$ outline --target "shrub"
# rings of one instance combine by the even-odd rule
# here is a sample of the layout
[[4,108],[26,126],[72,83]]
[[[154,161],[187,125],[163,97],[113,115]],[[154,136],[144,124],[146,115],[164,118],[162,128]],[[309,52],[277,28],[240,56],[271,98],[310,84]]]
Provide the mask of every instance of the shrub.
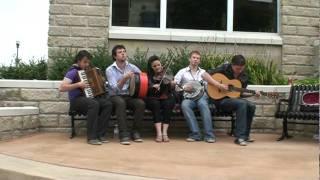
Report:
[[[53,80],[59,80],[63,79],[64,76],[72,64],[76,55],[78,51],[77,49],[66,48],[57,52],[57,54],[52,57],[51,60],[49,67],[48,79]],[[92,65],[99,68],[104,72],[105,68],[107,67],[113,63],[113,60],[109,53],[107,48],[105,46],[101,47],[97,47],[97,49],[93,51],[90,51],[93,57],[92,61]]]
[[320,85],[320,82],[319,77],[312,77],[314,78],[309,78],[301,80],[294,81],[294,84],[301,85],[299,84],[312,85]]
[[20,60],[16,66],[11,65],[7,66],[2,65],[0,68],[0,78],[5,79],[26,79],[24,80],[31,79],[43,80],[47,79],[47,69],[48,69],[47,65],[47,61],[44,59],[34,60],[36,59],[32,59],[27,63],[25,63],[21,61]]
[[[19,63],[18,67],[12,66],[6,67],[2,66],[0,69],[0,77],[10,79],[46,79],[46,77],[51,80],[61,80],[72,64],[78,49],[66,48],[59,51],[52,57],[49,66],[49,71],[47,77],[47,64],[45,60],[36,61],[32,60],[29,64],[23,63]],[[276,64],[272,61],[268,60],[264,57],[259,57],[256,56],[252,57],[246,57],[247,61],[246,69],[249,75],[249,83],[252,84],[276,85],[281,84],[286,84],[286,81],[284,77],[279,71]],[[167,48],[167,52],[161,53],[160,58],[163,64],[167,64],[172,60],[170,67],[172,74],[176,74],[181,69],[189,65],[189,55],[190,51],[187,45],[184,47]],[[231,60],[233,54],[217,54],[219,53],[204,50],[202,53],[200,66],[206,70],[214,68]],[[93,55],[92,64],[103,71],[114,62],[109,52],[107,47],[99,47],[90,53]],[[133,56],[128,60],[132,63],[138,66],[143,71],[147,71],[147,60],[150,55],[149,49],[143,50],[137,48]]]

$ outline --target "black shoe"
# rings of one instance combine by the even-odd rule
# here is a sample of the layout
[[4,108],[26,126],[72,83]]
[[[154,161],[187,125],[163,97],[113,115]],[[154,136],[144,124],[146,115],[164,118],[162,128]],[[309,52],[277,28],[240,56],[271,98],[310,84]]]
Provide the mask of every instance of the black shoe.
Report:
[[90,139],[92,140],[88,140],[87,143],[93,145],[102,145],[102,143],[97,139]]
[[100,137],[99,140],[101,143],[109,143],[109,142],[106,137]]
[[134,142],[143,142],[143,140],[138,132],[134,132],[133,134],[132,132],[132,138]]
[[120,140],[120,144],[125,145],[130,145],[131,143],[130,142],[130,138],[128,137],[121,137]]
[[237,138],[234,142],[234,143],[239,145],[242,146],[247,146],[247,142],[243,139],[239,138],[238,140]]

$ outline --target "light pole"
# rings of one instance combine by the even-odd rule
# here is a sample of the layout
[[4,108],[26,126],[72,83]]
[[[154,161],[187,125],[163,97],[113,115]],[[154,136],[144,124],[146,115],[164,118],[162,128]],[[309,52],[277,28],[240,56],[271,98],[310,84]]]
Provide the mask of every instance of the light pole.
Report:
[[16,67],[18,65],[19,61],[19,53],[20,41],[16,41],[16,46],[17,50],[16,57],[16,63],[15,61]]

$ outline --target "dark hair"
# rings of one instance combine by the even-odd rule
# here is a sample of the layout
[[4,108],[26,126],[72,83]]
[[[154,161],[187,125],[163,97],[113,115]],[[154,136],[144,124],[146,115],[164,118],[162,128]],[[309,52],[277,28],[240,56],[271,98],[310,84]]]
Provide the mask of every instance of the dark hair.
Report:
[[154,55],[150,57],[149,56],[147,68],[147,73],[149,77],[153,77],[154,75],[155,74],[153,69],[152,68],[152,63],[155,61],[159,60],[160,62],[160,58],[158,56]]
[[86,50],[82,50],[78,52],[76,56],[75,55],[74,63],[78,63],[80,61],[85,57],[86,57],[90,60],[93,58],[91,54]]
[[196,54],[200,56],[201,55],[199,51],[195,50],[194,50],[190,52],[189,57],[192,58],[190,57],[194,54]]
[[233,65],[244,66],[246,63],[246,61],[243,55],[237,55],[233,56],[231,63]]
[[112,57],[114,61],[117,59],[113,58],[116,56],[118,48],[119,49],[126,49],[124,45],[115,45],[112,50]]

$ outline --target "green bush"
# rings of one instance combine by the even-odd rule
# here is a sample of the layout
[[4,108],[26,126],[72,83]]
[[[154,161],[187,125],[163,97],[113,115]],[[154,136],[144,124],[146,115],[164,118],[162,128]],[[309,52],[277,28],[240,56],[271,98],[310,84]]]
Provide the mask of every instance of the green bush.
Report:
[[47,61],[44,59],[34,60],[36,59],[32,59],[27,63],[26,63],[19,61],[17,65],[15,66],[11,64],[12,65],[6,66],[2,65],[0,68],[0,78],[3,79],[23,79],[28,80],[32,79],[43,80],[47,79],[47,69],[48,69],[47,65]]
[[[59,80],[63,79],[64,76],[70,67],[73,63],[75,57],[78,51],[77,49],[75,50],[70,49],[72,48],[66,48],[61,50],[55,55],[51,58],[51,62],[49,66],[50,68],[49,67],[48,79],[53,80]],[[107,67],[113,63],[112,57],[110,55],[107,48],[105,47],[99,47],[94,51],[89,52],[91,53],[93,57],[92,61],[92,65],[99,68],[104,72],[105,68]]]
[[312,77],[314,78],[310,78],[301,80],[294,81],[294,84],[301,85],[299,84],[312,85],[320,85],[320,82],[319,77]]
[[[51,80],[61,80],[72,64],[78,49],[66,48],[59,51],[52,57],[49,66],[49,71],[47,76],[47,64],[45,60],[36,61],[32,60],[29,64],[23,63],[19,63],[18,67],[12,66],[7,67],[3,66],[0,69],[0,77],[8,79],[46,79],[46,77]],[[268,60],[264,57],[259,57],[255,56],[253,57],[246,57],[247,61],[246,69],[249,75],[249,83],[252,84],[275,85],[286,84],[286,81],[284,77],[279,71],[276,64],[272,61]],[[181,69],[189,65],[189,55],[190,51],[187,45],[184,47],[167,49],[167,51],[159,55],[163,64],[167,64],[172,60],[170,67],[172,74],[176,74]],[[231,60],[233,54],[219,54],[214,52],[203,50],[202,53],[200,66],[205,69],[208,70],[216,67]],[[92,64],[103,71],[114,62],[107,47],[99,47],[90,53],[93,55]],[[133,56],[128,60],[132,63],[136,65],[143,71],[147,71],[147,60],[152,54],[149,53],[149,49],[143,50],[137,48]]]

